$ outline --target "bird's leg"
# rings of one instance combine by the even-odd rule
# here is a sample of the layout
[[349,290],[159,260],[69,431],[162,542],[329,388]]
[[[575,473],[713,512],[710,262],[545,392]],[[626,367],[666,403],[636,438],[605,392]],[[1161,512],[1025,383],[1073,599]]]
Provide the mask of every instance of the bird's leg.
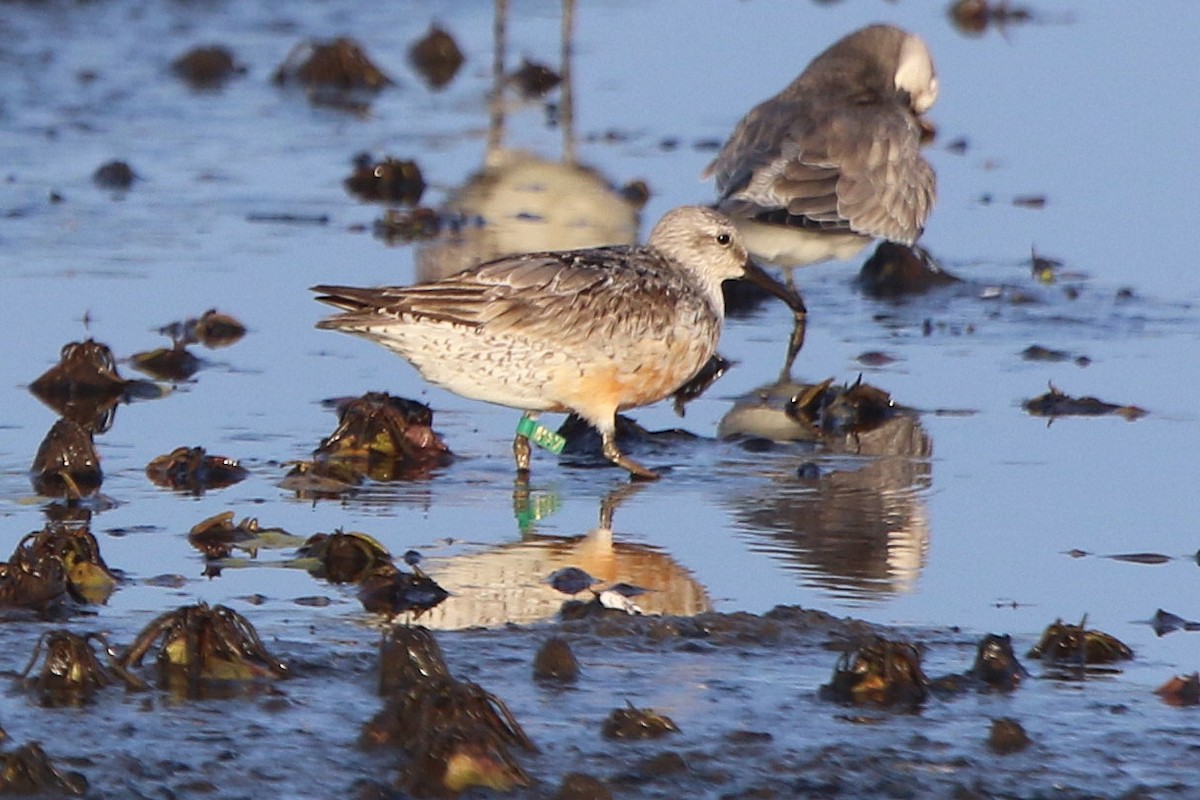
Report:
[[806,320],[807,314],[806,307],[799,292],[795,290],[793,274],[795,270],[787,270],[787,285],[794,291],[797,302],[793,307],[794,325],[789,342],[784,366],[779,379],[790,382],[793,364],[796,357],[803,346],[806,334]]
[[789,342],[784,366],[781,376],[785,380],[790,379],[794,360],[803,346],[806,334],[806,312],[796,310],[793,330]]
[[527,481],[530,473],[531,453],[531,446],[526,431],[533,431],[538,416],[537,412],[526,412],[518,424],[517,433],[513,442],[513,451],[518,473],[518,480]]
[[607,459],[629,471],[632,479],[652,481],[660,479],[660,475],[640,465],[620,452],[615,443],[615,431],[601,431],[602,437],[602,452]]

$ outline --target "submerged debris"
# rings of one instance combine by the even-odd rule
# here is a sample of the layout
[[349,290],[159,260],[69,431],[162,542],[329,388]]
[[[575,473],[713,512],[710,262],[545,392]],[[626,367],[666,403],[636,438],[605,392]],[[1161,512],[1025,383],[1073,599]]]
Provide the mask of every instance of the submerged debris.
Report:
[[409,61],[430,88],[436,90],[442,89],[454,78],[464,61],[464,57],[454,38],[436,23],[432,23],[426,34],[410,46],[408,53]]
[[0,794],[43,795],[51,793],[75,796],[83,795],[88,790],[88,783],[85,777],[77,772],[60,770],[53,765],[38,743],[30,742],[12,751],[0,753]]
[[1010,718],[993,719],[987,743],[990,750],[998,755],[1006,755],[1022,751],[1032,743],[1023,727],[1017,720]]
[[171,66],[173,72],[193,89],[201,90],[221,88],[232,77],[245,74],[247,70],[245,66],[238,64],[229,48],[219,45],[194,47],[174,61]]
[[897,357],[887,352],[875,350],[868,350],[858,355],[855,360],[864,366],[871,367],[882,367],[887,366],[897,361]]
[[969,689],[976,689],[980,691],[1012,691],[1030,674],[1019,662],[1012,648],[1010,635],[987,634],[978,644],[975,660],[971,668],[964,673],[945,676],[930,681],[930,688],[937,692],[953,694]]
[[433,634],[425,626],[409,625],[391,625],[382,639],[380,645],[380,668],[379,693],[386,697],[405,692],[416,685],[452,680],[443,653]]
[[1062,260],[1045,256],[1038,253],[1035,248],[1031,246],[1030,264],[1031,276],[1040,283],[1047,284],[1052,284],[1056,282],[1059,270],[1065,265]]
[[95,170],[92,176],[92,180],[98,187],[123,191],[128,190],[139,177],[128,163],[120,160],[113,160],[102,165]]
[[611,792],[603,782],[588,774],[576,772],[569,772],[564,775],[553,800],[612,800],[613,796]]
[[40,445],[30,471],[30,477],[34,490],[45,497],[64,497],[70,500],[77,500],[94,495],[99,491],[103,478],[99,456],[94,445],[92,432],[71,419],[60,418],[53,425]]
[[70,342],[61,348],[59,362],[33,381],[28,389],[40,400],[58,413],[94,433],[104,433],[112,424],[116,404],[136,399],[158,398],[164,394],[163,390],[151,382],[125,380],[118,371],[111,348],[90,338],[80,342]]
[[330,41],[308,41],[296,45],[274,74],[273,81],[278,85],[297,83],[310,88],[323,86],[346,90],[368,89],[376,91],[395,84],[393,80],[374,65],[361,46],[353,39],[341,37]]
[[578,680],[580,670],[578,661],[568,641],[560,636],[550,636],[538,650],[533,663],[533,679],[539,683],[572,684]]
[[1177,706],[1191,706],[1200,705],[1200,673],[1194,672],[1190,675],[1179,675],[1170,679],[1161,686],[1154,690],[1155,694],[1159,695],[1166,704]]
[[234,512],[226,510],[195,524],[188,534],[189,543],[211,560],[229,558],[235,548],[248,553],[252,558],[256,556],[259,547],[280,546],[298,538],[281,528],[262,528],[256,518],[244,518],[234,525]]
[[416,749],[401,774],[400,782],[404,789],[415,797],[434,797],[451,798],[468,789],[479,787],[505,792],[530,785],[529,778],[503,742],[485,732],[467,728],[465,731],[426,737],[426,742]]
[[373,229],[374,236],[390,245],[432,239],[439,235],[444,225],[441,215],[434,209],[422,206],[410,209],[386,209],[381,217],[374,222]]
[[928,682],[922,670],[920,652],[911,644],[889,640],[881,636],[874,636],[851,651],[843,653],[835,666],[831,682],[820,689],[822,698],[845,704],[904,708],[910,710],[916,709],[926,699]]
[[[71,527],[53,522],[47,524],[42,530],[29,533],[20,540],[9,560],[9,566],[19,566],[31,573],[45,572],[48,561],[58,562],[72,598],[79,603],[104,604],[117,586],[118,578],[102,559],[96,537],[86,528]],[[50,570],[55,575],[59,570]]]
[[380,481],[413,479],[426,476],[435,469],[451,464],[453,455],[440,436],[432,430],[432,413],[427,405],[381,392],[369,392],[360,397],[339,399],[335,402],[338,414],[338,425],[334,432],[320,443],[312,456],[316,464],[337,464],[340,468],[332,474],[349,483],[355,483],[354,474]]
[[181,446],[166,454],[155,458],[146,466],[146,473],[149,479],[158,486],[192,493],[198,495],[209,489],[224,488],[240,482],[250,473],[234,459],[223,456],[209,456],[203,447],[191,447]]
[[158,380],[177,382],[185,381],[192,377],[201,367],[201,360],[191,353],[181,341],[168,348],[157,348],[153,350],[133,354],[130,358],[131,366]]
[[991,26],[1003,29],[1009,25],[1028,22],[1033,16],[1031,11],[1024,7],[1010,5],[1009,0],[956,0],[950,5],[948,13],[954,25],[961,33],[974,36],[982,34]]
[[30,384],[30,391],[58,413],[96,432],[104,432],[111,423],[111,410],[124,394],[128,383],[119,375],[111,349],[104,344],[88,339],[81,342],[72,342],[62,347],[60,354],[60,361]]
[[785,414],[796,422],[824,435],[835,435],[861,433],[875,429],[902,411],[888,393],[872,385],[864,383],[861,374],[853,384],[834,387],[832,377],[821,383],[808,386],[804,391],[792,397],[785,407]]
[[[188,535],[188,541],[208,559],[218,559],[227,558],[232,555],[233,548],[253,539],[254,532],[233,524],[234,512],[226,511],[209,517],[193,526]],[[257,521],[243,520],[242,525],[252,522],[256,525]]]
[[190,327],[196,340],[203,345],[209,348],[218,348],[228,346],[240,340],[246,334],[246,328],[241,322],[232,316],[213,309],[208,309],[196,320],[185,320],[184,325]]
[[356,583],[378,570],[392,565],[392,556],[382,544],[365,533],[353,532],[348,533],[338,530],[331,534],[317,533],[310,537],[297,551],[297,557],[314,559],[316,564],[310,571],[313,576],[334,583]]
[[340,497],[352,491],[365,480],[365,476],[351,465],[338,462],[322,462],[300,461],[291,463],[291,469],[279,483],[280,488],[295,492],[297,497],[314,499],[331,499]]
[[[41,705],[47,707],[76,707],[92,702],[95,692],[119,681],[129,689],[143,689],[146,685],[117,664],[103,635],[95,632],[80,635],[64,629],[46,631],[38,640],[29,662],[20,674],[27,688],[36,694]],[[100,645],[108,661],[107,666],[97,658],[92,646],[94,641]],[[28,677],[40,658],[41,666],[34,677]]]
[[1043,209],[1047,203],[1047,199],[1045,195],[1039,194],[1029,194],[1027,195],[1018,195],[1013,197],[1011,202],[1015,207],[1031,209]]
[[1193,631],[1200,631],[1200,622],[1187,620],[1175,614],[1158,608],[1150,623],[1156,635],[1160,637],[1178,630]]
[[209,348],[217,348],[229,346],[240,340],[246,333],[246,326],[231,315],[220,312],[215,309],[209,309],[198,318],[188,318],[180,322],[173,322],[160,328],[157,332],[169,336],[176,345],[199,343]]
[[409,631],[389,647],[392,696],[384,707],[364,728],[360,741],[367,746],[395,745],[409,757],[401,772],[400,782],[406,792],[416,797],[454,797],[466,789],[477,786],[504,791],[529,785],[529,779],[513,755],[512,747],[535,753],[536,748],[503,702],[475,683],[454,679],[447,674],[441,652],[427,631],[423,634]]
[[1006,691],[1013,689],[1030,674],[1019,662],[1012,647],[1011,637],[1007,635],[988,634],[979,642],[975,661],[968,674],[993,688]]
[[508,83],[515,85],[523,96],[530,99],[544,96],[561,82],[561,76],[549,67],[541,63],[532,61],[525,57],[522,62],[521,66],[507,77]]
[[124,670],[140,666],[146,654],[157,648],[156,660],[160,681],[166,688],[184,693],[189,698],[206,697],[214,688],[227,687],[232,683],[288,677],[288,667],[268,652],[250,622],[233,610],[223,605],[210,606],[203,602],[162,614],[148,624],[117,661]]
[[344,186],[349,193],[368,201],[400,203],[406,205],[417,205],[426,187],[421,170],[415,161],[395,159],[389,156],[378,162],[373,161],[370,155],[363,153],[356,158],[354,172],[344,180]]
[[647,708],[637,708],[627,701],[627,707],[614,709],[605,720],[601,731],[604,738],[620,740],[634,740],[655,739],[673,733],[679,732],[679,728],[670,718]]
[[62,346],[59,363],[45,372],[30,385],[30,390],[39,397],[63,395],[80,396],[118,396],[125,390],[126,382],[118,373],[115,359],[109,346],[89,338],[81,342],[72,342]]
[[1167,554],[1151,552],[1134,552],[1132,553],[1120,553],[1101,556],[1109,559],[1123,562],[1150,565],[1156,565],[1168,563],[1173,559]]
[[354,111],[361,111],[373,96],[396,83],[370,60],[361,46],[352,39],[343,37],[330,41],[306,41],[295,46],[273,75],[273,82],[280,86],[297,85],[305,89],[311,102]]
[[1087,665],[1106,664],[1133,658],[1133,651],[1118,639],[1104,632],[1085,628],[1086,615],[1079,625],[1064,623],[1059,619],[1047,627],[1038,643],[1028,652],[1027,657],[1045,660],[1055,666],[1083,667]]
[[1091,359],[1086,355],[1074,355],[1066,351],[1046,347],[1035,344],[1024,349],[1020,354],[1022,358],[1027,361],[1057,362],[1073,360],[1075,364],[1082,367],[1090,365]]
[[891,298],[924,293],[940,287],[961,283],[961,279],[943,270],[926,250],[920,247],[904,245],[896,242],[882,241],[862,266],[856,282],[866,296],[877,298]]
[[1091,396],[1075,398],[1065,394],[1051,383],[1047,393],[1024,402],[1022,407],[1030,414],[1036,416],[1055,417],[1072,415],[1087,416],[1095,416],[1111,414],[1119,415],[1130,421],[1136,420],[1147,413],[1144,409],[1131,405],[1119,405],[1103,401]]
[[33,563],[23,558],[0,564],[0,609],[24,609],[47,615],[70,602],[69,587],[63,565],[57,558],[45,557]]

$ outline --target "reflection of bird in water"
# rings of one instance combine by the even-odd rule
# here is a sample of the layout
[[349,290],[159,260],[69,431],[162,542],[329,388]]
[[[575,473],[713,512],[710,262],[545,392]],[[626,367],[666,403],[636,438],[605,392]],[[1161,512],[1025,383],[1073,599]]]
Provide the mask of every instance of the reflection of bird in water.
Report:
[[[653,229],[646,247],[620,246],[504,257],[433,283],[407,287],[359,288],[317,285],[318,298],[346,311],[319,323],[319,327],[358,334],[391,348],[411,362],[427,380],[467,397],[520,409],[532,418],[542,411],[573,411],[601,432],[603,455],[641,480],[660,477],[621,453],[615,442],[616,411],[650,404],[667,397],[696,374],[715,352],[725,314],[720,286],[726,279],[745,278],[789,302],[795,297],[749,261],[736,229],[725,215],[694,205],[669,211]],[[527,476],[531,459],[528,434],[520,427],[513,446],[519,475]]]
[[602,590],[594,592],[595,602],[604,608],[617,610],[629,614],[639,615],[646,613],[633,599],[642,596],[650,590],[622,582],[607,587]]
[[722,437],[763,437],[778,441],[812,441],[818,470],[781,471],[755,491],[730,497],[740,530],[747,531],[754,548],[769,553],[802,574],[809,583],[823,587],[838,595],[854,597],[909,591],[924,563],[929,537],[928,521],[921,493],[932,485],[932,444],[915,413],[901,410],[871,429],[825,435],[784,412],[785,404],[808,387],[784,382],[763,387],[728,412],[718,428]]
[[417,576],[424,576],[425,574],[421,569],[419,565],[423,558],[422,554],[418,551],[414,549],[409,549],[403,554],[402,559],[413,571]]
[[581,536],[557,537],[526,535],[522,541],[495,546],[486,550],[442,559],[430,559],[439,582],[453,592],[451,598],[425,616],[423,623],[432,629],[457,629],[475,626],[494,626],[508,623],[527,624],[557,617],[563,607],[564,594],[548,585],[545,577],[568,566],[585,572],[601,582],[596,588],[606,588],[622,583],[653,588],[637,600],[642,610],[648,614],[691,616],[713,610],[706,592],[693,576],[667,553],[652,546],[618,541],[613,533],[611,515],[616,505],[645,486],[641,484],[625,484],[607,496],[602,504],[599,525]]
[[554,589],[566,595],[574,596],[603,581],[594,577],[578,567],[568,566],[556,570],[546,577],[545,582]]
[[432,281],[497,256],[533,251],[572,249],[613,244],[632,244],[637,240],[639,202],[614,189],[598,172],[576,162],[574,142],[574,100],[570,58],[574,0],[564,1],[562,28],[562,78],[557,118],[563,139],[563,158],[557,161],[503,146],[507,106],[505,64],[507,3],[501,0],[496,3],[494,38],[493,87],[485,167],[447,201],[444,210],[448,216],[464,220],[464,224],[441,239],[419,248],[416,258],[418,281]]
[[618,582],[603,588],[593,588],[605,582],[592,576],[578,567],[570,566],[556,570],[545,579],[546,583],[561,593],[573,597],[585,591],[590,591],[593,597],[591,602],[600,608],[614,609],[630,614],[643,614],[643,610],[634,602],[635,598],[647,593],[649,589],[624,582]]
[[414,573],[403,572],[390,563],[374,570],[359,582],[358,596],[365,610],[386,615],[390,618],[400,614],[411,614],[415,618],[438,606],[450,596],[444,588],[414,565]]
[[742,119],[702,177],[715,176],[719,208],[736,219],[753,257],[789,268],[857,254],[871,239],[880,238],[911,245],[920,235],[935,198],[935,175],[919,151],[925,128],[921,116],[937,99],[938,85],[929,51],[921,38],[889,25],[872,25],[844,37],[815,58],[786,89],[755,107]]

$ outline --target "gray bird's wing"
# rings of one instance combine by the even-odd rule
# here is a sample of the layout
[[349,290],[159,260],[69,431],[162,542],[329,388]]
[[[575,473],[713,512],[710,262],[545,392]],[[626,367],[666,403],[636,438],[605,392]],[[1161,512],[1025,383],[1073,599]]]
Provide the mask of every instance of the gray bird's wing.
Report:
[[705,173],[716,175],[722,208],[734,213],[754,217],[788,217],[787,222],[815,228],[844,230],[911,244],[919,236],[935,198],[935,175],[920,153],[920,129],[899,95],[862,98],[859,102],[835,104],[823,111],[815,101],[777,96],[750,111]]

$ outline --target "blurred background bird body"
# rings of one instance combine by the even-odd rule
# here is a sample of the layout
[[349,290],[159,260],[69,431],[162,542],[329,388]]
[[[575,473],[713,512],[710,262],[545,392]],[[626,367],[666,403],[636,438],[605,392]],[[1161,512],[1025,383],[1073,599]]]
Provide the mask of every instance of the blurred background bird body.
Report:
[[849,34],[818,55],[790,85],[746,114],[701,177],[715,177],[719,208],[736,220],[753,257],[788,268],[855,256],[870,240],[881,239],[911,245],[919,238],[935,201],[936,182],[933,169],[920,153],[922,142],[932,129],[923,117],[937,99],[939,88],[930,52],[921,38],[889,25],[872,25]]

